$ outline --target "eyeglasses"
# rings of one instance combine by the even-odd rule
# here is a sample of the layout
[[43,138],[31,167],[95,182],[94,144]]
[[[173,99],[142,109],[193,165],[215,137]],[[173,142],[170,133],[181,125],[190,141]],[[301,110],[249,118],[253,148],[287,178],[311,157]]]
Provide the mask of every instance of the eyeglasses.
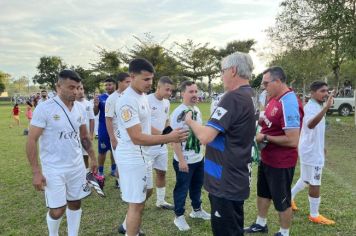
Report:
[[267,87],[269,83],[276,81],[277,80],[272,80],[270,81],[262,81],[261,84],[262,85],[266,88]]

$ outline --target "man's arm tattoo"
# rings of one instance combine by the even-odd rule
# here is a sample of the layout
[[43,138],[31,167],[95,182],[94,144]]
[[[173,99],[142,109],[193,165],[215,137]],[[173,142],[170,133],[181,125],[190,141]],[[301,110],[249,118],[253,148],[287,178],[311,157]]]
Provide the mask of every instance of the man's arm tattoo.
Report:
[[87,137],[81,139],[81,143],[84,149],[88,152],[92,149],[92,144],[89,138]]

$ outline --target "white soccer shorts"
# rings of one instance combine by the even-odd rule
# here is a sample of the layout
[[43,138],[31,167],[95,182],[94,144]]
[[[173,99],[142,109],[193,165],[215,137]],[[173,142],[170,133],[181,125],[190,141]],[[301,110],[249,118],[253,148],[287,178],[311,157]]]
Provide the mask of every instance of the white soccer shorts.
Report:
[[86,179],[86,172],[85,168],[80,168],[72,170],[61,172],[62,173],[45,172],[44,170],[43,174],[46,179],[45,194],[46,204],[48,208],[58,208],[67,205],[67,201],[75,201],[80,200],[90,195],[91,191]]
[[143,160],[141,164],[135,163],[118,163],[118,167],[120,175],[119,182],[120,180],[120,187],[122,196],[122,200],[129,203],[143,203],[146,199],[147,190],[153,188],[152,171],[152,165],[151,161],[144,162]]
[[301,178],[304,182],[308,183],[313,186],[320,186],[321,184],[322,173],[323,167],[321,166],[313,166],[309,165],[301,164],[301,170],[300,168],[301,174]]
[[168,152],[161,152],[154,155],[152,155],[152,165],[153,169],[155,169],[163,171],[167,171],[168,163]]

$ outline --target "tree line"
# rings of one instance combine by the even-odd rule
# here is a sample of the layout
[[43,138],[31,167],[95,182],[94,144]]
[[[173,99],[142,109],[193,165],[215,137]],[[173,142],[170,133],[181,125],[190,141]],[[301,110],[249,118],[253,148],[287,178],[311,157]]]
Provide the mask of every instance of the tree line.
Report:
[[[327,80],[330,85],[337,89],[341,86],[343,81],[348,80],[355,86],[356,74],[356,0],[285,0],[280,3],[280,10],[275,19],[275,24],[266,30],[271,46],[268,66],[279,65],[285,69],[290,84],[295,88],[305,91],[308,84],[312,81],[318,79]],[[177,86],[182,80],[189,79],[196,81],[200,89],[209,93],[222,90],[221,84],[213,84],[213,80],[220,76],[220,59],[236,51],[249,52],[254,49],[256,41],[252,39],[228,42],[223,48],[216,48],[208,43],[197,43],[188,38],[185,42],[176,42],[167,47],[165,40],[158,43],[149,32],[142,38],[134,36],[135,43],[133,47],[115,50],[108,50],[104,48],[98,48],[99,59],[96,63],[92,63],[87,67],[68,65],[58,56],[47,56],[41,57],[37,67],[37,73],[32,79],[34,83],[54,89],[57,73],[64,68],[71,68],[77,71],[83,79],[84,86],[90,94],[100,87],[100,82],[109,76],[113,76],[119,72],[127,71],[127,64],[132,58],[143,57],[151,61],[156,70],[156,78],[164,75],[170,76]],[[0,71],[0,92],[11,85],[13,90],[23,87],[26,81],[23,77],[9,84],[9,74]],[[263,75],[257,74],[251,84],[258,88]]]

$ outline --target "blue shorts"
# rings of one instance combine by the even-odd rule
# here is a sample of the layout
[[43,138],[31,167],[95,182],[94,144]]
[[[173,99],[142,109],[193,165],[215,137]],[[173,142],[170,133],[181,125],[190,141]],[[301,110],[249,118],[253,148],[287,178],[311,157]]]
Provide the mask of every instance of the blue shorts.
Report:
[[111,151],[111,146],[110,139],[108,135],[99,135],[98,138],[98,151],[100,154],[104,154],[108,151]]

